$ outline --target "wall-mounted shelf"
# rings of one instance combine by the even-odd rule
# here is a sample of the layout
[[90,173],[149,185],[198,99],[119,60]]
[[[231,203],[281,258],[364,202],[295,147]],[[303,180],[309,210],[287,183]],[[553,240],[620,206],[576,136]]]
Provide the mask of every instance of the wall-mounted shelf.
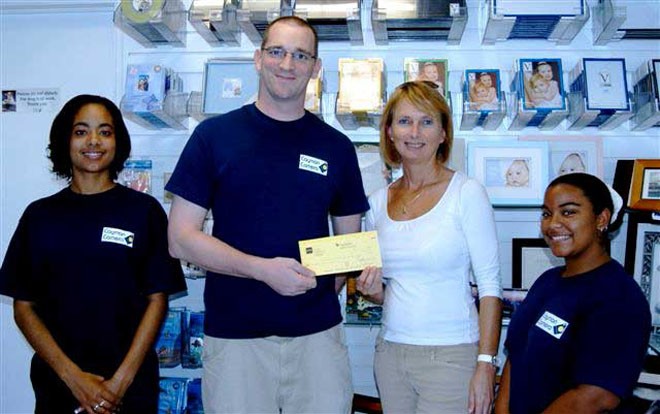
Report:
[[146,4],[137,6],[134,2],[129,0],[122,0],[115,10],[114,15],[114,24],[128,35],[145,47],[152,48],[159,46],[166,46],[185,47],[186,39],[186,12],[181,0],[154,0],[150,2],[141,2]]

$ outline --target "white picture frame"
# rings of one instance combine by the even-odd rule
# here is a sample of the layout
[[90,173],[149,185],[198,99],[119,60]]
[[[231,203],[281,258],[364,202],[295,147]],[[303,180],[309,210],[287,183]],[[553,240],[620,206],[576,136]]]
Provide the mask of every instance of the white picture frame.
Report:
[[479,142],[473,141],[468,143],[468,175],[476,179],[483,184],[487,191],[492,204],[496,206],[542,206],[543,195],[548,181],[548,144],[543,142],[506,141],[492,142]]
[[549,172],[548,179],[551,181],[558,176],[570,172],[585,172],[603,179],[603,145],[600,137],[594,136],[543,136],[532,135],[518,137],[522,141],[544,141],[548,143],[549,147]]
[[212,115],[226,113],[249,103],[256,101],[257,95],[258,79],[253,60],[248,58],[225,58],[221,59],[211,59],[206,62],[203,81],[202,104],[202,113]]

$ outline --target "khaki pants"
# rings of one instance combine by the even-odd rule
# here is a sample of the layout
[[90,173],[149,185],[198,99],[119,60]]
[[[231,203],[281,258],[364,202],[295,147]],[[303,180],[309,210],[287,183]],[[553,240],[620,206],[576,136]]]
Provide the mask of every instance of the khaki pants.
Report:
[[204,368],[202,397],[205,413],[263,413],[348,413],[351,407],[352,395],[352,382],[344,331],[342,324],[322,332],[297,338],[271,337],[239,340],[205,337],[203,361]]
[[466,344],[447,346],[425,346],[401,344],[386,341],[379,337],[377,340],[374,365],[375,376],[384,412],[388,414],[411,414],[415,413],[454,414],[467,413],[469,383],[476,366],[477,344]]

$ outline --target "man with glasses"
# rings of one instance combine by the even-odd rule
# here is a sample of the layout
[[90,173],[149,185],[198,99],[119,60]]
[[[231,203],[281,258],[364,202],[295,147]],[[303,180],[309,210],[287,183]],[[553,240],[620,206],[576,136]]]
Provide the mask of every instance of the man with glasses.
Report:
[[[300,413],[305,412],[340,413],[350,411],[352,391],[350,370],[337,293],[344,279],[330,276],[319,277],[299,263],[298,241],[329,235],[328,214],[331,218],[333,233],[340,234],[360,231],[360,215],[368,209],[354,149],[349,139],[304,109],[305,90],[310,78],[318,74],[321,63],[317,56],[317,37],[315,31],[305,20],[289,16],[276,19],[266,30],[261,48],[254,53],[254,63],[259,76],[259,91],[256,103],[202,122],[194,131],[167,186],[174,198],[170,214],[169,237],[171,254],[207,269],[205,285],[205,329],[203,389],[204,410],[210,413]],[[212,210],[214,221],[213,236],[205,235],[200,229],[208,210]]]

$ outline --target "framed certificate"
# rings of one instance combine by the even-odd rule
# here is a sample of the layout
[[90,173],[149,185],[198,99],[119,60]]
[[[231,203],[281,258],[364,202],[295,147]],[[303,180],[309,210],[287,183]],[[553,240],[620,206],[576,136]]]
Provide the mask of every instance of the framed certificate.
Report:
[[588,110],[606,110],[610,109],[619,110],[630,110],[628,95],[628,90],[626,76],[626,68],[624,59],[605,59],[583,58],[583,68],[585,79],[585,92]]
[[522,85],[520,89],[523,102],[523,109],[553,109],[562,110],[566,108],[563,80],[563,75],[561,59],[555,58],[546,58],[542,59],[519,59],[519,71],[520,81]]
[[554,256],[543,238],[512,238],[512,287],[519,289],[530,289],[533,284],[542,273],[551,268],[565,264],[563,260]]

